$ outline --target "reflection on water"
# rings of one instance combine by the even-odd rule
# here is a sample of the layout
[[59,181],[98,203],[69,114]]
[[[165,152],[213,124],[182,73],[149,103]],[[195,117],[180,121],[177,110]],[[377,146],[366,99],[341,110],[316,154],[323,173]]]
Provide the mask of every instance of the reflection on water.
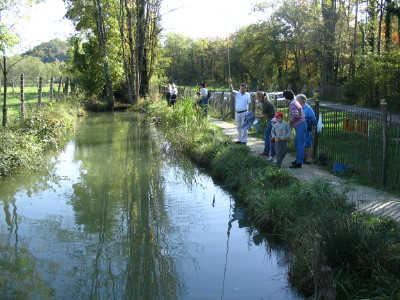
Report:
[[20,174],[11,178],[2,179],[0,185],[0,298],[35,299],[298,299],[287,286],[284,250],[272,249],[246,218],[243,209],[235,206],[231,197],[213,183],[209,177],[183,157],[174,153],[152,127],[141,125],[140,116],[129,114],[98,114],[88,118],[61,154],[50,159],[46,169]]

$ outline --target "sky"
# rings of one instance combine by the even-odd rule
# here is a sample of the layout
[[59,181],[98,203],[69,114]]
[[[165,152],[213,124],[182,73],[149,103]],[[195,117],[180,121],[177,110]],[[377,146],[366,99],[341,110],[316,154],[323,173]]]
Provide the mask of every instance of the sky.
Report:
[[[252,5],[255,0],[162,0],[162,9],[161,7],[163,34],[173,32],[180,33],[193,38],[202,38],[225,37],[230,33],[237,31],[241,27],[256,22],[262,15],[259,13],[251,13]],[[65,5],[62,0],[47,0],[44,2],[36,5],[32,8],[24,13],[27,17],[26,19],[19,19],[16,24],[16,30],[19,34],[22,41],[21,45],[14,49],[12,54],[24,52],[43,42],[47,42],[55,38],[65,40],[74,33],[72,22],[64,18],[66,11]]]

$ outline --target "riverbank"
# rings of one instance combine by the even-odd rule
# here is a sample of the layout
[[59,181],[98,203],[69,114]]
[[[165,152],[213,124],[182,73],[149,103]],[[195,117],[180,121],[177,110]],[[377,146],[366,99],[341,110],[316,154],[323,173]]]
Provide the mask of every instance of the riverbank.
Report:
[[[256,155],[252,151],[259,152],[253,143],[261,142],[249,140],[248,146],[236,145],[221,125],[225,124],[232,133],[236,134],[234,125],[223,123],[217,124],[198,114],[190,101],[180,101],[173,107],[168,107],[162,102],[155,103],[143,110],[151,116],[151,120],[164,134],[174,150],[188,156],[198,164],[210,170],[215,181],[234,195],[235,201],[246,207],[247,214],[253,219],[253,224],[262,230],[279,235],[293,254],[289,261],[289,280],[306,298],[314,294],[314,279],[312,273],[314,241],[315,233],[322,235],[322,264],[331,267],[337,295],[339,299],[353,299],[368,298],[393,299],[393,295],[400,295],[400,260],[397,253],[400,248],[399,224],[391,218],[381,218],[354,208],[347,199],[347,185],[336,183],[321,176],[310,177],[310,181],[303,180],[304,174],[291,174],[288,168],[277,169],[265,159]],[[284,167],[291,161],[287,156]]]
[[[348,181],[344,178],[335,175],[315,165],[304,165],[299,169],[293,169],[288,167],[295,158],[289,152],[283,162],[282,167],[295,177],[301,181],[311,183],[318,178],[325,178],[330,181],[332,185],[340,191],[345,193],[349,202],[359,211],[375,215],[379,217],[389,217],[400,223],[400,198],[389,193],[363,185]],[[237,139],[237,130],[234,124],[220,120],[210,118],[211,122],[221,128],[223,133],[228,136],[235,142]],[[247,145],[255,156],[264,150],[264,141],[253,137],[249,137]]]

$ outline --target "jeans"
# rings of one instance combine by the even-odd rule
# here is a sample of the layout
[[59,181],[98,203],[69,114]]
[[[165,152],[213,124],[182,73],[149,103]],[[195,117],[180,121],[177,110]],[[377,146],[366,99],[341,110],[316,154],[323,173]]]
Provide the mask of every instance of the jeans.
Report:
[[272,128],[272,124],[270,119],[267,124],[267,126],[264,135],[265,142],[264,151],[262,152],[269,154],[271,149],[270,138]]
[[307,127],[307,123],[305,122],[295,127],[295,140],[294,140],[297,151],[296,160],[297,163],[302,164],[304,159],[305,145],[305,140]]
[[203,98],[201,101],[201,106],[203,114],[206,115],[208,114],[208,99],[210,98]]

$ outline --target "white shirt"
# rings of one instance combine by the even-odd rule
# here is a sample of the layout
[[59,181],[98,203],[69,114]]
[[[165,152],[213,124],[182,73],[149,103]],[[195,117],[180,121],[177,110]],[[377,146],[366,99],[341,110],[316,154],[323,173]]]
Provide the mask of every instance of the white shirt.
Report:
[[201,98],[206,98],[208,93],[207,89],[202,87],[200,90],[201,96]]
[[235,108],[236,112],[240,111],[244,111],[248,109],[248,104],[252,102],[251,101],[250,94],[246,92],[247,93],[243,94],[237,91],[234,91],[235,95]]

